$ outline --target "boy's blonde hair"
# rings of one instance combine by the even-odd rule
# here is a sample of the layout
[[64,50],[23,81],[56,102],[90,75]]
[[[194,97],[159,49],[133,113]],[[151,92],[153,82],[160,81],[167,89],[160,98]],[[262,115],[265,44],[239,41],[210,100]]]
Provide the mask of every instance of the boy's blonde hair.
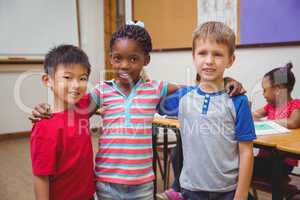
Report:
[[223,23],[221,22],[214,21],[210,21],[205,23],[204,23],[196,29],[193,33],[193,44],[192,49],[193,47],[193,54],[196,47],[196,40],[201,39],[205,40],[207,39],[212,40],[219,44],[225,44],[228,48],[230,55],[233,55],[235,48],[235,34],[232,29]]

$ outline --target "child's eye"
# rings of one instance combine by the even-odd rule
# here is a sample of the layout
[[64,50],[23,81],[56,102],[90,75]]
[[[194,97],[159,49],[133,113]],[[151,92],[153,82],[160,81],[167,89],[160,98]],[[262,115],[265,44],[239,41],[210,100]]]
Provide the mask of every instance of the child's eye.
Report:
[[217,57],[222,57],[224,55],[221,53],[215,53],[214,55]]
[[72,78],[69,76],[63,76],[63,78],[68,80]]
[[201,56],[208,54],[204,51],[201,51],[196,54],[201,55],[203,55]]
[[81,77],[80,80],[83,81],[87,81],[89,79],[86,77]]
[[119,56],[115,56],[114,58],[113,56],[113,61],[117,63],[121,62],[121,58]]
[[137,59],[136,57],[132,57],[131,59],[130,57],[130,62],[134,63],[138,60]]

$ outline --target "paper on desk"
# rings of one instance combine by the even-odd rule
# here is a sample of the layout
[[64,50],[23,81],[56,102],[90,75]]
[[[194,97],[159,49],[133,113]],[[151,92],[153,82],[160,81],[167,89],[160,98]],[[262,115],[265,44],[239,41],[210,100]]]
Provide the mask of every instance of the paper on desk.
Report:
[[272,121],[261,121],[257,122],[254,122],[255,127],[256,135],[261,135],[278,134],[286,133],[290,132],[290,130]]

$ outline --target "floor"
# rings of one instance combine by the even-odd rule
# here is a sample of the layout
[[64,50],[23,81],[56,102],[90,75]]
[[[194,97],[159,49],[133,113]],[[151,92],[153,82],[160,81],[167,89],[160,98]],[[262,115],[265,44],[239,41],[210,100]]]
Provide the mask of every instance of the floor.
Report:
[[[0,200],[33,200],[34,198],[32,183],[31,163],[30,159],[29,150],[29,138],[19,138],[17,139],[7,139],[0,142],[0,159],[1,157],[0,166]],[[259,200],[268,200],[272,197],[267,193],[259,192]],[[93,136],[93,140],[94,146],[96,149],[97,136]],[[158,190],[161,191],[161,181],[159,181],[159,186]]]

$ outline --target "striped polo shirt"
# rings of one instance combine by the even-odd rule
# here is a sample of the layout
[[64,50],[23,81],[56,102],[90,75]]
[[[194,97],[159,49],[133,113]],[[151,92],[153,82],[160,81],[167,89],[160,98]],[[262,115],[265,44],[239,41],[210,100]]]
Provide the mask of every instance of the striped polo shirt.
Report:
[[103,120],[103,133],[99,139],[99,149],[96,158],[96,176],[98,181],[131,185],[143,184],[152,181],[154,178],[152,163],[152,123],[156,108],[162,97],[166,95],[168,85],[161,81],[151,81],[145,82],[141,78],[133,87],[129,95],[127,96],[123,94],[114,81],[105,81],[100,83],[93,89],[92,94],[93,99],[99,108],[105,108],[102,116]]

